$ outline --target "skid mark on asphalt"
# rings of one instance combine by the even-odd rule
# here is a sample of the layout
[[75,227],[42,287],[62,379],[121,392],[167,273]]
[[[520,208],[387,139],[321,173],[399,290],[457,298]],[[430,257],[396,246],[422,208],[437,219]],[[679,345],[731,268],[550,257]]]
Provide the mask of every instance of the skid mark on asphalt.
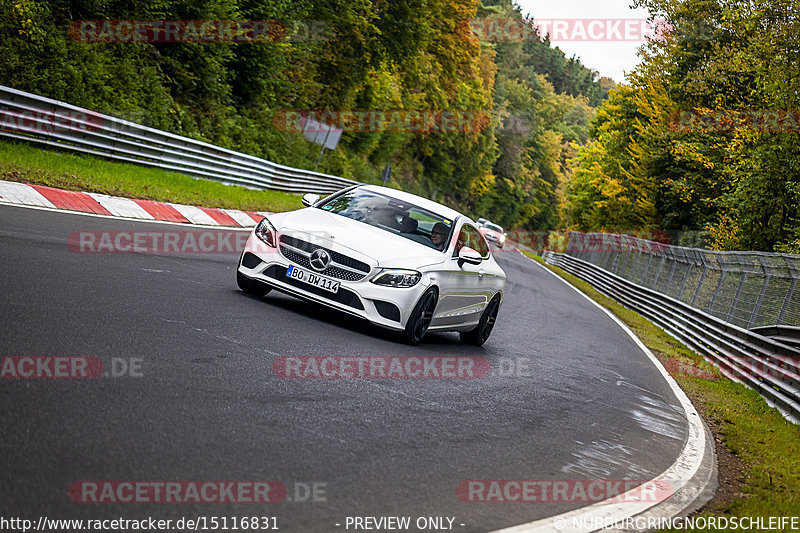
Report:
[[663,395],[656,394],[646,389],[634,385],[624,380],[623,376],[611,370],[605,369],[606,372],[613,374],[619,378],[615,384],[633,389],[638,392],[638,399],[640,403],[627,412],[627,416],[636,422],[641,428],[658,435],[681,441],[686,438],[686,418],[684,410],[680,407],[666,402]]
[[[228,342],[242,346],[247,344],[244,341],[211,332],[203,328],[196,328],[195,326],[194,330],[200,333],[214,337],[214,338]],[[278,357],[282,355],[281,354],[271,351],[262,347],[261,350],[270,355]]]
[[337,441],[342,444],[347,444],[349,441],[334,436],[330,434],[325,432],[321,432],[318,427],[311,428],[303,426],[295,422],[292,424],[292,428],[299,429],[306,432],[311,434],[316,437],[320,437],[329,439]]
[[440,403],[412,396],[400,390],[399,390],[366,380],[366,383],[371,386],[396,395],[402,396],[415,403],[438,408],[439,409],[431,409],[437,412],[446,411],[461,414],[469,414],[475,411],[471,409],[465,410],[461,410],[450,407]]
[[[565,465],[561,468],[562,472],[584,476],[590,479],[601,479],[608,478],[620,467],[625,468],[626,474],[622,478],[633,479],[639,478],[648,480],[651,476],[647,470],[639,467],[632,462],[633,451],[623,445],[605,440],[592,442],[583,449],[573,453],[576,462]],[[583,444],[581,441],[576,443]]]
[[[242,346],[246,344],[243,340],[237,339],[214,333],[206,329],[202,328],[192,327],[191,329],[201,334],[208,335],[220,340]],[[186,321],[163,318],[161,320],[165,322],[184,325],[189,325]],[[281,356],[281,354],[274,352],[262,347],[261,350],[265,353],[277,357]]]
[[640,426],[641,428],[659,435],[682,441],[685,437],[684,420],[685,417],[679,416],[679,412],[677,407],[666,403],[651,396],[645,395],[641,395],[637,398],[641,401],[640,408],[631,410],[630,415]]

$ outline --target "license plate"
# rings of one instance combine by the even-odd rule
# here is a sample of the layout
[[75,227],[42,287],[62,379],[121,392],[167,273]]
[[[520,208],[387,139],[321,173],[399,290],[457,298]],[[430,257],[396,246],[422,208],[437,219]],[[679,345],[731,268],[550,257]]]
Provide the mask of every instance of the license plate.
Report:
[[289,266],[285,276],[322,289],[332,293],[337,293],[340,285],[340,281],[335,281],[321,276],[315,273],[298,268],[294,266]]

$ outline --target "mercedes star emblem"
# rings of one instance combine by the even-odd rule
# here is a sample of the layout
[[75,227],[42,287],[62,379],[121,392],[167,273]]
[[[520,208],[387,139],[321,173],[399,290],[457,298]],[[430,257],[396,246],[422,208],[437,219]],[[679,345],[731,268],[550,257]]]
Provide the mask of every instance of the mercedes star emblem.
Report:
[[322,249],[316,249],[311,255],[309,259],[312,267],[313,268],[318,271],[324,271],[329,265],[331,261],[331,258],[328,252]]

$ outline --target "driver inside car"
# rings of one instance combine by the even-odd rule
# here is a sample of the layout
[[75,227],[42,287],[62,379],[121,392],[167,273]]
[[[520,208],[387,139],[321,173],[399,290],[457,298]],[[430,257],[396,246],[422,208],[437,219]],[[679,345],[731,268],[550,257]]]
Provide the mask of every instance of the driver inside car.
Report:
[[443,223],[439,222],[434,225],[431,231],[430,239],[437,248],[437,249],[441,251],[445,249],[446,244],[446,240],[449,233],[449,227]]

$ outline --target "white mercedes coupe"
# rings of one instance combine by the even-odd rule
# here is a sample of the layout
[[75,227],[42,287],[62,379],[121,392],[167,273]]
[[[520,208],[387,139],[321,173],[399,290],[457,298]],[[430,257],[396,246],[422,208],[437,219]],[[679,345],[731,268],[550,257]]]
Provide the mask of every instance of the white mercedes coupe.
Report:
[[308,193],[301,199],[306,208],[272,215],[263,219],[249,236],[237,268],[237,283],[241,290],[251,295],[261,297],[273,289],[361,317],[377,325],[402,332],[410,344],[417,345],[428,331],[458,331],[463,341],[480,346],[487,340],[495,324],[504,295],[506,275],[494,258],[485,240],[471,219],[443,205],[402,191],[371,185],[360,185],[345,189],[323,199]]

